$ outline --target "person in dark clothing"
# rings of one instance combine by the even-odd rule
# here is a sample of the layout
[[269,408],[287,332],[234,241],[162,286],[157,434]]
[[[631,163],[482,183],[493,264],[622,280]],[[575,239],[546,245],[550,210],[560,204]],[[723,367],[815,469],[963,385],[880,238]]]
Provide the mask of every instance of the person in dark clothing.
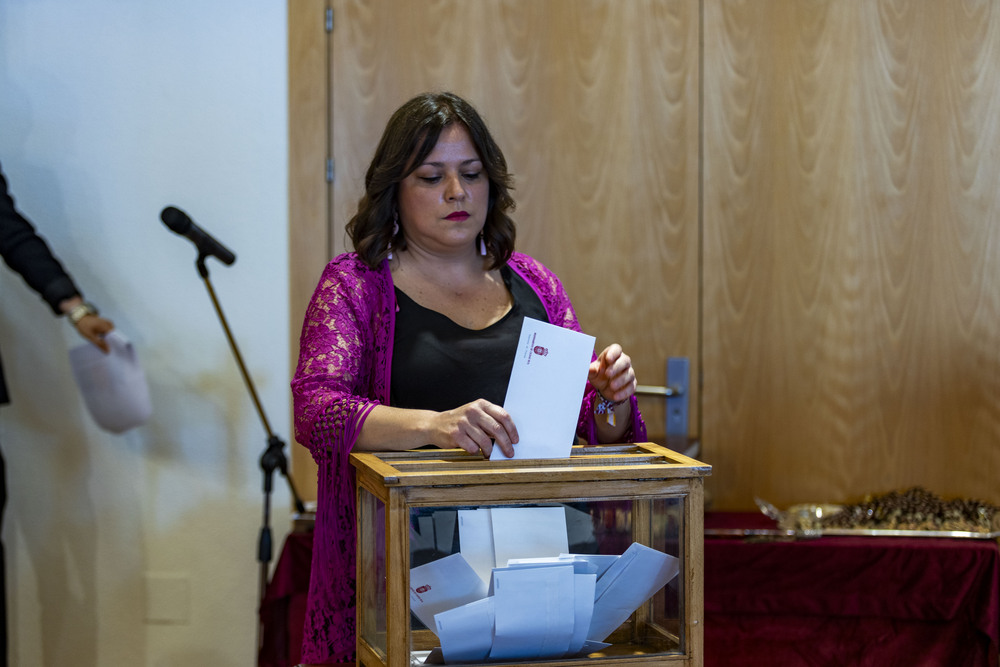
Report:
[[[43,238],[38,235],[30,222],[16,209],[14,201],[8,190],[8,185],[0,165],[0,256],[9,267],[20,275],[31,289],[38,293],[57,316],[65,315],[80,335],[106,352],[109,348],[103,337],[114,328],[112,321],[100,316],[96,308],[84,300],[83,295]],[[7,632],[4,546],[0,535],[0,667],[7,667]],[[0,531],[7,499],[5,465],[0,452]],[[9,403],[10,399],[0,363],[0,405]]]

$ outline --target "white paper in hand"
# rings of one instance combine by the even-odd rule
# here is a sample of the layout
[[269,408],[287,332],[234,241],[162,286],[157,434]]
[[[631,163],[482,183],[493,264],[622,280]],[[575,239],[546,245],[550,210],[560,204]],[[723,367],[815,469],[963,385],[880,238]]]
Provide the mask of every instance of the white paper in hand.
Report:
[[[595,343],[595,337],[526,317],[524,321],[503,407],[513,418],[520,439],[514,448],[514,459],[539,458],[566,458],[571,452]],[[490,460],[501,460],[505,458],[499,447],[494,447]]]
[[145,422],[153,412],[147,382],[133,346],[129,340],[116,329],[104,336],[111,350],[106,354],[90,342],[70,349],[69,357],[73,375],[89,412],[99,427],[113,433],[121,433]]

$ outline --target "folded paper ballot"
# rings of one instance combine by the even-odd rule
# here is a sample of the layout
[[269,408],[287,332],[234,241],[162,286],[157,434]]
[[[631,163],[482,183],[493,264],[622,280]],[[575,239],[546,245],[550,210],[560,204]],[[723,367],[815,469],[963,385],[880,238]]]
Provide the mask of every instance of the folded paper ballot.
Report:
[[152,410],[149,391],[145,376],[132,343],[116,329],[104,336],[110,351],[105,353],[93,344],[87,343],[71,348],[69,356],[73,376],[83,397],[85,404],[93,419],[102,429],[114,433],[121,433],[143,423],[151,416]]
[[[484,595],[482,583],[459,553],[411,570],[411,586],[424,587],[420,582],[434,581],[450,587],[448,593],[431,600],[432,587],[425,590],[415,610],[413,592],[411,588],[411,609],[429,627],[434,629],[441,644],[440,651],[432,651],[425,664],[464,663],[494,660],[558,659],[584,656],[609,645],[603,641],[640,606],[673,578],[679,571],[679,559],[634,542],[621,556],[562,554],[557,556],[511,559],[507,567],[493,568],[488,593]],[[432,607],[435,611],[432,625],[424,620]]]

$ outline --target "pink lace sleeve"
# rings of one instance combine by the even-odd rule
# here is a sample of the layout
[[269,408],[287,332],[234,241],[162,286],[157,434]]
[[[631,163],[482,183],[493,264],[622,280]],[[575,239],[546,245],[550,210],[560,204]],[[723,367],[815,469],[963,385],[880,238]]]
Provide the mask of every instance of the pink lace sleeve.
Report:
[[[568,295],[557,276],[540,262],[522,253],[515,253],[511,260],[511,266],[530,283],[542,300],[545,306],[550,323],[577,331],[582,331]],[[588,444],[598,444],[593,405],[597,395],[596,389],[588,382],[585,391],[577,427],[577,435]],[[646,428],[638,407],[637,397],[631,396],[630,401],[632,418],[629,429],[623,438],[624,442],[644,442],[647,437]]]
[[386,272],[367,268],[353,255],[341,255],[328,265],[308,307],[300,340],[300,357],[292,383],[297,441],[308,447],[319,465],[317,506],[309,596],[303,630],[302,660],[307,663],[345,662],[354,660],[355,640],[355,478],[348,458],[367,415],[375,405],[387,401],[387,371],[393,327],[391,285]]
[[383,392],[387,352],[386,323],[387,312],[385,276],[364,266],[352,255],[342,255],[327,265],[307,310],[300,339],[299,361],[292,383],[296,439],[311,450],[318,462],[333,448],[347,455],[352,449],[364,419],[373,406],[385,400]]

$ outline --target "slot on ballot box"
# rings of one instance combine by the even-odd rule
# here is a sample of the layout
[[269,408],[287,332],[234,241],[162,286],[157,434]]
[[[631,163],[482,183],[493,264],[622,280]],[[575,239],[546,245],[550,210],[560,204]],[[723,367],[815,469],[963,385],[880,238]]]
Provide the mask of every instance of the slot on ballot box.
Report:
[[425,449],[403,452],[353,453],[350,460],[357,473],[357,600],[358,664],[370,667],[398,667],[427,664],[550,665],[702,664],[703,481],[712,467],[653,443],[574,447],[569,458],[489,460],[458,450]]

